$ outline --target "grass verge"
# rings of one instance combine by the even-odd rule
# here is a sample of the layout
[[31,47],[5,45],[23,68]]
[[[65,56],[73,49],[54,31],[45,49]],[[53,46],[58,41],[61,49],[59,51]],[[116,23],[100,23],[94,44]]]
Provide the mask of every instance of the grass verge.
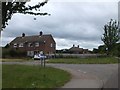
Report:
[[118,59],[113,57],[101,57],[97,58],[74,58],[70,59],[72,58],[68,59],[63,58],[59,59],[51,59],[46,62],[49,63],[59,63],[72,64],[113,64],[118,63]]
[[26,58],[22,59],[0,59],[0,62],[23,62],[27,61],[31,61],[33,60],[29,58]]
[[65,83],[69,81],[71,77],[69,73],[63,70],[58,69],[50,67],[42,68],[39,66],[35,66],[19,65],[3,65],[2,68],[2,88],[54,88],[63,86]]

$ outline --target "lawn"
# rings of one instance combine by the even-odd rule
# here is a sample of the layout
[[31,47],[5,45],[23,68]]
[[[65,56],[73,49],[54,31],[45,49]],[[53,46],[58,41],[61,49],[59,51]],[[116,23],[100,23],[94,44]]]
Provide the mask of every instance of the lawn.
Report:
[[117,59],[113,57],[104,57],[94,58],[96,57],[92,58],[93,57],[89,58],[71,58],[67,59],[63,58],[59,59],[51,59],[48,61],[46,62],[49,63],[60,63],[73,64],[113,64],[118,63],[118,59]]
[[27,61],[31,61],[33,60],[29,58],[26,58],[22,59],[0,59],[0,62],[23,62]]
[[69,73],[63,70],[58,69],[50,67],[42,68],[39,66],[35,66],[19,65],[3,65],[2,68],[2,87],[5,88],[54,88],[63,86],[64,84],[70,80],[71,76]]
[[0,90],[2,87],[2,64],[0,64]]

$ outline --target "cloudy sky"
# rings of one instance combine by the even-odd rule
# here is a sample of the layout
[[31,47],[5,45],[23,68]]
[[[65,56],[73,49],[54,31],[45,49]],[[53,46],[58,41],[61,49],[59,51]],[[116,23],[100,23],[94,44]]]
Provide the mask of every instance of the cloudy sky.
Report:
[[[87,48],[91,50],[94,48],[96,48],[104,43],[101,41],[101,37],[103,33],[103,27],[106,23],[110,21],[110,19],[114,19],[118,20],[118,1],[120,0],[63,0],[49,0],[47,4],[43,7],[41,8],[41,12],[47,12],[51,14],[51,16],[35,16],[19,14],[14,14],[12,18],[13,19],[9,21],[9,25],[7,27],[2,33],[2,44],[0,45],[4,46],[16,37],[19,36],[21,36],[22,33],[25,33],[27,35],[38,35],[40,31],[43,31],[44,34],[52,34],[57,44],[57,49],[65,49],[65,48],[69,49],[74,43],[77,47],[78,44],[81,48]],[[41,0],[30,0],[32,1],[27,4],[33,5],[36,4],[36,3]],[[37,18],[35,21],[34,18]]]

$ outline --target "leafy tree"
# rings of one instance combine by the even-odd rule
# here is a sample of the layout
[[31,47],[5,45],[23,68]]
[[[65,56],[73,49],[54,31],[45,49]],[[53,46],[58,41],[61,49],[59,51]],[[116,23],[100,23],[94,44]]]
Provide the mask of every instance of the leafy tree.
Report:
[[120,33],[119,22],[115,21],[117,20],[112,20],[112,18],[108,24],[105,24],[104,29],[104,33],[102,38],[101,39],[104,43],[106,47],[107,51],[108,56],[109,55],[111,51],[114,47],[114,46],[120,39]]
[[[47,13],[46,12],[44,13],[41,12],[40,13],[40,7],[44,6],[48,1],[49,0],[46,0],[33,6],[27,5],[29,6],[26,6],[26,2],[17,2],[14,0],[10,0],[13,2],[1,2],[2,4],[2,31],[6,26],[7,24],[8,26],[8,20],[10,20],[13,14],[18,13],[24,14],[37,15],[51,15]],[[39,11],[39,12],[34,12],[31,10],[34,10]]]
[[116,44],[112,50],[111,54],[115,56],[116,56],[120,57],[120,51],[119,53],[120,49],[120,43],[116,43]]
[[94,48],[93,49],[93,53],[98,53],[98,49]]
[[105,45],[101,45],[98,47],[98,51],[101,55],[102,54],[106,53],[106,49]]

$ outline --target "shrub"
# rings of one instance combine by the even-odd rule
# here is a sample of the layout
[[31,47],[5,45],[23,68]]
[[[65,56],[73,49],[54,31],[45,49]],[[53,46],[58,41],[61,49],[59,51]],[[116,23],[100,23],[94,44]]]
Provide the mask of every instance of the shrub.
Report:
[[16,50],[12,49],[8,49],[4,48],[2,51],[2,57],[4,58],[17,57],[26,57],[27,56],[25,51]]

